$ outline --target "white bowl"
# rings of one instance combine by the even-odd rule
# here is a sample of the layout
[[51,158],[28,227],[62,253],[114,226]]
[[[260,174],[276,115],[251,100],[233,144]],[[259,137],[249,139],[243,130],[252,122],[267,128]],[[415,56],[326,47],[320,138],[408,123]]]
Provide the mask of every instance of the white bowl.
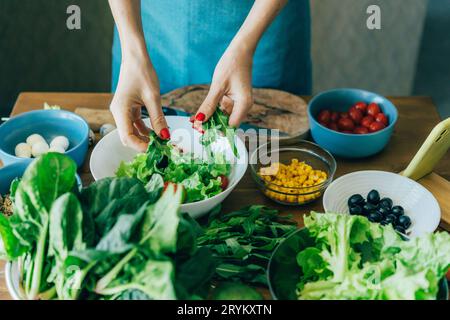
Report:
[[348,198],[354,194],[361,194],[364,198],[373,188],[379,191],[381,198],[388,197],[392,199],[394,204],[402,206],[405,210],[405,214],[411,218],[412,224],[409,230],[409,237],[415,237],[420,236],[426,233],[430,233],[435,231],[439,225],[441,216],[440,206],[434,196],[426,189],[418,183],[410,179],[398,174],[381,171],[359,171],[342,176],[333,182],[327,189],[324,194],[323,201],[325,212],[332,213],[349,213],[347,202]]
[[[181,207],[181,211],[188,213],[194,218],[198,218],[207,213],[216,206],[225,200],[225,199],[236,186],[246,172],[248,164],[248,154],[244,144],[240,139],[236,137],[235,142],[240,156],[239,160],[235,158],[226,138],[219,139],[212,147],[212,151],[220,151],[224,152],[227,159],[233,163],[231,172],[229,178],[229,185],[227,189],[221,193],[211,198],[197,202],[184,204]],[[90,161],[90,170],[95,180],[98,180],[109,177],[114,177],[119,166],[122,161],[128,162],[132,160],[138,152],[123,145],[120,140],[117,130],[114,130],[98,142],[92,153]],[[200,133],[193,129],[192,125],[187,117],[177,116],[167,116],[166,119],[171,132],[171,141],[186,152],[192,152],[197,156],[202,156],[204,151],[203,147],[200,143]],[[146,118],[145,123],[150,127],[150,121]]]

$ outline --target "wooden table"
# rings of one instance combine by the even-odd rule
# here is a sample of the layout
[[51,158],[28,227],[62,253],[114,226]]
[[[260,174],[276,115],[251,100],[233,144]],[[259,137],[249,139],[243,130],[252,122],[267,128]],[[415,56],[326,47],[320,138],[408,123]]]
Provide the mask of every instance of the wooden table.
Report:
[[[337,159],[337,168],[336,177],[355,171],[371,169],[398,172],[405,168],[432,129],[440,120],[435,105],[430,97],[391,97],[390,100],[397,106],[399,113],[399,120],[394,132],[392,139],[387,148],[379,154],[371,158],[360,160]],[[108,107],[112,98],[112,94],[70,93],[22,93],[18,98],[11,115],[15,115],[32,110],[41,109],[44,102],[59,105],[65,109],[73,111],[77,107],[104,109]],[[303,224],[303,214],[308,213],[312,210],[323,211],[321,199],[309,205],[301,207],[287,207],[276,204],[265,197],[257,189],[248,171],[236,188],[223,204],[223,210],[230,211],[252,204],[261,204],[273,207],[284,213],[293,214],[299,225]],[[450,154],[447,154],[434,171],[450,181]],[[85,186],[93,181],[89,170],[89,155],[79,173]],[[0,299],[10,299],[5,286],[3,271],[0,273]],[[3,263],[0,263],[0,270],[3,270]]]

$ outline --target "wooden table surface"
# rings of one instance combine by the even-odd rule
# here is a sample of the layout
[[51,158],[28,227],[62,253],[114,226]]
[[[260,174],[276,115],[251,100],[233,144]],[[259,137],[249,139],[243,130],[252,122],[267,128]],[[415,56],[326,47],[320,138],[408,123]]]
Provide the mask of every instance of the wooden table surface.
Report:
[[[371,169],[395,172],[399,172],[406,167],[432,129],[440,120],[435,105],[430,97],[391,97],[390,99],[399,110],[399,119],[392,138],[386,149],[379,154],[370,158],[359,160],[337,159],[337,168],[336,177],[355,171]],[[41,109],[44,102],[54,105],[60,105],[64,109],[72,111],[79,107],[102,109],[108,108],[113,95],[104,93],[100,94],[94,93],[22,93],[18,98],[11,115],[15,115],[32,110]],[[230,211],[252,204],[261,204],[273,207],[284,213],[293,214],[299,225],[303,224],[302,215],[312,210],[323,211],[321,199],[311,204],[301,207],[288,207],[279,205],[265,198],[257,189],[248,171],[236,188],[223,204],[223,210]],[[450,154],[447,154],[434,171],[450,181]],[[93,181],[88,165],[89,161],[89,155],[79,173],[85,186]],[[11,299],[6,289],[3,273],[3,263],[0,263],[0,299]]]

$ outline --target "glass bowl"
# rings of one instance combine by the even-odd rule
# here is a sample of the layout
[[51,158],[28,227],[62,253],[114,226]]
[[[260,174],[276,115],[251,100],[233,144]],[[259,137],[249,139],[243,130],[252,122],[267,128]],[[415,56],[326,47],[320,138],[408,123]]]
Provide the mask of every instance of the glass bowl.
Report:
[[[320,198],[333,179],[336,169],[336,162],[334,158],[330,153],[319,146],[308,141],[301,140],[293,142],[287,141],[282,141],[270,142],[259,147],[252,152],[250,159],[250,166],[252,176],[258,187],[267,197],[276,202],[285,205],[305,205]],[[296,172],[298,178],[295,185],[291,184],[292,179],[288,179],[284,182],[274,181],[274,178],[281,166],[277,163],[284,165],[290,164],[294,160],[300,163],[304,162],[305,169],[300,173]],[[325,178],[313,172],[318,170],[327,174]],[[313,176],[315,181],[310,180]],[[308,170],[308,166],[313,168]]]

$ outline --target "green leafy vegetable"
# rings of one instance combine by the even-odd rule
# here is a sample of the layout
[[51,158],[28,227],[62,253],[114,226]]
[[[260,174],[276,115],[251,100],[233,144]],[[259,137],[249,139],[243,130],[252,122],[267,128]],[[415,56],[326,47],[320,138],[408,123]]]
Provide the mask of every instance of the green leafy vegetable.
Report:
[[216,277],[220,280],[238,279],[248,283],[262,284],[267,285],[266,274],[267,265],[273,251],[280,242],[296,230],[296,224],[287,218],[281,217],[276,210],[272,210],[263,206],[252,206],[227,214],[220,214],[220,207],[210,214],[210,219],[205,229],[205,233],[198,238],[198,245],[210,248],[218,262],[216,270]]
[[297,260],[303,274],[297,286],[298,299],[435,299],[438,292],[438,283],[447,271],[450,265],[450,237],[448,233],[428,234],[424,236],[405,241],[393,230],[392,226],[383,226],[369,222],[365,217],[336,214],[325,214],[311,213],[310,217],[305,217],[305,226],[315,241],[315,245],[307,248],[298,253]]

